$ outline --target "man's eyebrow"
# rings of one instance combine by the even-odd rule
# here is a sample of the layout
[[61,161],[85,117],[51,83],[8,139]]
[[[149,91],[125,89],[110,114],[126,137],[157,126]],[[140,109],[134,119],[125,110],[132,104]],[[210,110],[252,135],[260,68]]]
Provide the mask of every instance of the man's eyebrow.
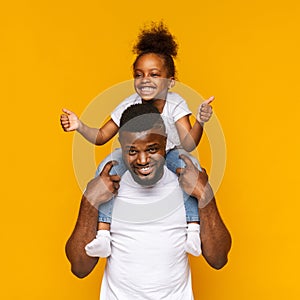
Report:
[[159,146],[159,143],[154,143],[147,145],[147,147],[150,147]]
[[[159,143],[155,142],[156,143],[146,144],[146,148],[147,147],[159,146]],[[128,144],[130,145],[126,145],[123,147],[127,149],[132,148],[137,148],[135,147],[137,146],[133,145]]]
[[135,148],[135,146],[133,145],[125,145],[125,148],[129,149],[130,148]]

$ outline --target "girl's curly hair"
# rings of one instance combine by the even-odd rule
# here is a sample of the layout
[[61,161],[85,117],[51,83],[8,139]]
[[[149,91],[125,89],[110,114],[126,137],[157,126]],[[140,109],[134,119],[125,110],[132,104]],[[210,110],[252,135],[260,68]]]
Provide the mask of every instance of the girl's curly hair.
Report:
[[158,23],[152,22],[149,27],[147,26],[142,29],[138,35],[136,44],[133,47],[133,53],[137,55],[137,56],[133,64],[134,69],[139,58],[145,54],[152,53],[156,54],[162,58],[168,71],[168,77],[175,77],[176,72],[173,58],[176,58],[178,49],[178,45],[175,38],[169,31],[166,25],[162,21]]

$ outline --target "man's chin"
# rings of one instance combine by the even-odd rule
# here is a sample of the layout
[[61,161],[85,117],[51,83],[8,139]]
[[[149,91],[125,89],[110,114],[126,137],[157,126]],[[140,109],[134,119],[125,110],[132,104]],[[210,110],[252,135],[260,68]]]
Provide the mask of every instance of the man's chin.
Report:
[[157,175],[151,174],[147,175],[138,175],[134,173],[132,173],[134,180],[139,184],[143,186],[151,186],[155,184],[159,181],[162,176],[162,173],[156,174]]
[[156,177],[146,176],[141,177],[136,175],[135,174],[134,179],[138,184],[139,184],[143,186],[151,186],[155,184],[160,179]]

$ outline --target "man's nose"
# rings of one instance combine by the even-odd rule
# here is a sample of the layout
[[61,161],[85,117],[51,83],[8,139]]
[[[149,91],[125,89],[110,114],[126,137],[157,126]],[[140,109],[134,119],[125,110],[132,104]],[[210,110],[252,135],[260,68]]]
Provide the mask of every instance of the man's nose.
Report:
[[137,158],[137,163],[141,165],[145,165],[149,163],[149,154],[146,152],[140,152]]

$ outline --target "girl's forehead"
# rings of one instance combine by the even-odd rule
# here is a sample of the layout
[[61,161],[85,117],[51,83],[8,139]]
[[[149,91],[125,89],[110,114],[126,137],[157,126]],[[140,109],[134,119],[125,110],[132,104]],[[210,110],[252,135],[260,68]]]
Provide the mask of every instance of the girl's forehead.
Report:
[[135,69],[139,68],[142,65],[152,65],[162,67],[164,66],[164,62],[163,58],[162,58],[158,55],[154,53],[148,53],[143,55],[142,55],[137,61],[135,65]]

